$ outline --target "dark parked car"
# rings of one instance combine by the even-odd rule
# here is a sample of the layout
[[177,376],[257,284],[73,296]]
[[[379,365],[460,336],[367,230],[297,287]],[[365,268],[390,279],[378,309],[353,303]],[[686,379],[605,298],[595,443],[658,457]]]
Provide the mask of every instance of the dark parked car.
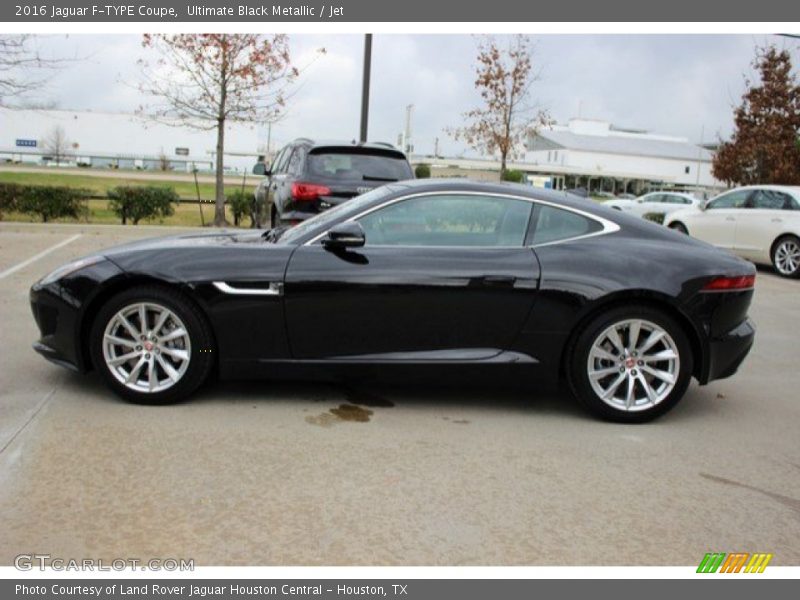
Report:
[[303,137],[290,143],[278,153],[269,170],[262,163],[253,170],[267,176],[255,190],[256,205],[267,206],[272,227],[296,224],[320,212],[384,184],[414,178],[413,172],[404,153],[387,144],[374,143],[317,142]]
[[157,403],[181,400],[201,385],[213,369],[223,378],[321,378],[406,368],[412,377],[435,368],[437,375],[484,368],[503,376],[532,376],[545,383],[564,377],[580,403],[600,417],[629,422],[648,420],[667,411],[681,399],[693,375],[701,384],[732,375],[749,352],[755,332],[747,316],[755,279],[755,267],[733,255],[651,223],[557,192],[510,184],[477,183],[461,180],[421,180],[385,185],[293,227],[256,232],[205,232],[129,243],[65,265],[33,286],[29,297],[42,338],[33,347],[45,357],[81,372],[95,368],[118,395],[136,402]]

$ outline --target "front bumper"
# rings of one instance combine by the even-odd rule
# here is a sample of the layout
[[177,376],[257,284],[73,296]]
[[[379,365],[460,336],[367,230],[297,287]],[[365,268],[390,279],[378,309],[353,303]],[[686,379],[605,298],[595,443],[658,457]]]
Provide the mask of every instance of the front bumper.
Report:
[[64,300],[60,292],[60,287],[57,283],[44,286],[37,284],[31,288],[29,296],[32,312],[41,335],[40,339],[33,344],[33,349],[48,360],[62,366],[81,372],[85,370],[77,342],[76,330],[78,329],[78,311],[71,303]]
[[701,383],[707,383],[714,380],[730,377],[735,373],[752,348],[755,334],[755,324],[748,318],[736,327],[723,335],[709,340],[708,355],[708,365],[705,375],[699,379]]
[[57,281],[45,284],[38,282],[31,287],[29,297],[32,312],[40,333],[40,339],[33,344],[33,349],[52,362],[79,372],[87,372],[90,368],[89,362],[84,355],[82,343],[88,332],[84,326],[92,320],[92,303],[100,291],[102,285],[107,284],[124,273],[111,261],[105,260],[72,273]]

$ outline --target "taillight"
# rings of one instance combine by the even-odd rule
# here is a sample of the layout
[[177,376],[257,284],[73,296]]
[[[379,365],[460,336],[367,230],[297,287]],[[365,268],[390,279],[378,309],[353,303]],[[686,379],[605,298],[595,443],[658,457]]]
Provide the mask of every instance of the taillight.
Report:
[[330,194],[330,189],[325,186],[315,184],[298,182],[294,182],[292,185],[291,192],[293,199],[297,201],[312,201],[322,196]]
[[752,289],[755,283],[755,275],[746,275],[744,276],[722,277],[715,278],[702,288],[705,291],[738,291]]

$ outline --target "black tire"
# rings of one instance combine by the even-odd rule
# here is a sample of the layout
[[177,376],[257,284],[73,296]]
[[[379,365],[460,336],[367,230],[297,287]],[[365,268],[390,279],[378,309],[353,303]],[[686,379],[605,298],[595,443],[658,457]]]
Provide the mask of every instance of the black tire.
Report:
[[779,251],[785,250],[787,245],[797,251],[800,247],[800,239],[793,235],[785,235],[776,240],[772,247],[771,256],[772,264],[775,270],[780,276],[788,278],[796,278],[800,277],[800,261],[796,261],[796,267],[792,270],[790,265],[788,265],[784,259],[783,265],[779,264]]
[[[214,349],[213,334],[203,314],[192,302],[179,292],[165,287],[154,285],[147,285],[126,290],[113,297],[102,306],[93,323],[90,334],[90,353],[94,367],[112,390],[118,395],[129,402],[152,405],[174,403],[183,400],[205,382],[208,377],[214,362]],[[129,388],[116,378],[104,359],[103,342],[106,327],[118,312],[131,305],[142,302],[153,303],[165,307],[180,319],[185,327],[191,343],[188,366],[178,381],[168,388],[161,391],[141,392]]]
[[688,235],[688,230],[684,224],[680,222],[674,222],[669,225],[669,229],[676,231],[685,235]]
[[[642,423],[655,419],[672,409],[683,397],[691,380],[693,369],[693,355],[688,337],[682,326],[674,319],[658,309],[644,305],[633,305],[614,308],[597,316],[578,332],[568,347],[565,359],[567,380],[572,393],[578,402],[592,414],[603,419],[623,423]],[[593,388],[589,375],[589,354],[594,343],[608,328],[615,324],[631,319],[638,319],[653,323],[669,334],[675,344],[679,359],[678,376],[672,389],[665,398],[648,408],[632,411],[614,407],[604,401]]]

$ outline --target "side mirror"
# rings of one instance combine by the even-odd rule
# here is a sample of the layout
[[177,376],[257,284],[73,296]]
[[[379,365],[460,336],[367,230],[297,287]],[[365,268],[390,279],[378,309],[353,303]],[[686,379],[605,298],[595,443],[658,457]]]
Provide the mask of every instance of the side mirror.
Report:
[[360,247],[364,247],[366,238],[364,231],[360,224],[356,222],[344,222],[336,225],[329,230],[326,235],[321,241],[322,245],[327,249],[333,250]]
[[643,203],[644,201],[644,199],[643,198],[640,198],[636,199],[636,202],[639,203]]
[[708,207],[708,201],[703,201],[699,203],[698,207],[701,211],[705,211]]
[[254,165],[252,169],[253,174],[257,175],[270,176],[271,172],[267,168],[266,164],[259,162]]

